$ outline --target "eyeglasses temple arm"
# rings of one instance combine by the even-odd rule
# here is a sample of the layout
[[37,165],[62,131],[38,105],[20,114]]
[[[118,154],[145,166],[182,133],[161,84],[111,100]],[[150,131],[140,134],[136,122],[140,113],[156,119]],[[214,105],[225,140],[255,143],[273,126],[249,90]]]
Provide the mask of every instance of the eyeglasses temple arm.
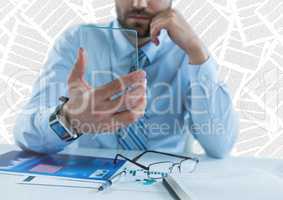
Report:
[[135,162],[140,158],[147,153],[156,153],[169,156],[180,158],[185,159],[190,159],[198,162],[199,160],[196,158],[189,157],[187,156],[177,155],[169,153],[162,152],[151,150],[147,150],[149,151],[145,151],[133,159],[134,162],[135,160]]
[[115,156],[114,163],[115,165],[119,156],[120,157],[126,160],[131,163],[140,167],[145,170],[149,170],[149,168],[139,163],[124,156],[120,154],[118,154]]

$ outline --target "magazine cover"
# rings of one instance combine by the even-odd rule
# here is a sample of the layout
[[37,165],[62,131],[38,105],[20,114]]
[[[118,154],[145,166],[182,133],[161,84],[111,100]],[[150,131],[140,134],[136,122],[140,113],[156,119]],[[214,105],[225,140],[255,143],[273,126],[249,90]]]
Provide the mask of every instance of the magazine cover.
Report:
[[106,180],[108,179],[118,171],[125,162],[124,160],[118,160],[117,164],[113,165],[113,159],[109,158],[82,156],[61,154],[49,155],[43,155],[33,154],[21,151],[11,151],[0,156],[0,171],[5,172],[19,173],[41,175],[54,176],[79,179]]

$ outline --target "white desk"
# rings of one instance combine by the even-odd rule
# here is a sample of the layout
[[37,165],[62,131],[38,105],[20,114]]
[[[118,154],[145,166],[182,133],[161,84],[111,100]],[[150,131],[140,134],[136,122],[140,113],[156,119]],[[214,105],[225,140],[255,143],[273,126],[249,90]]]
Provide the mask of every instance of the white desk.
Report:
[[[88,199],[92,200],[97,199],[101,200],[106,199],[132,199],[137,200],[152,199],[156,200],[161,199],[172,199],[172,198],[162,185],[158,183],[153,186],[150,190],[133,190],[125,188],[115,189],[115,185],[114,187],[102,193],[98,193],[91,189],[86,189],[54,187],[34,186],[15,184],[23,177],[6,175],[0,174],[0,193],[1,199],[10,200],[34,200],[49,200],[53,199],[55,200],[59,199],[76,200],[81,199],[88,200]],[[278,173],[283,179],[283,161],[281,160],[258,159],[250,158],[229,158],[222,160],[215,160],[205,157],[201,157],[201,161],[198,170],[207,170],[208,167],[216,167],[220,169],[228,169],[237,167],[243,169],[250,168],[254,168]],[[64,153],[78,154],[82,155],[97,156],[114,157],[117,152],[118,151],[89,149],[81,149],[77,150],[68,150]],[[0,154],[13,150],[18,149],[16,146],[0,145]],[[125,155],[132,157],[138,154],[140,152],[121,152]]]

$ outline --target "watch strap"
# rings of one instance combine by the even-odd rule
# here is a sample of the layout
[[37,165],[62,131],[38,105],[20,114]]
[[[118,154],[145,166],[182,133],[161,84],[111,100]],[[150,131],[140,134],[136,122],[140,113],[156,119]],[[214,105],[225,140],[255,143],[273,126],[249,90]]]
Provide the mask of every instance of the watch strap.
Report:
[[60,120],[59,116],[61,111],[63,107],[69,100],[69,98],[67,97],[63,97],[63,96],[58,99],[63,103],[56,107],[55,112],[52,113],[49,118],[49,124],[51,128],[60,139],[68,142],[73,141],[79,138],[82,134],[76,133],[78,132],[74,129],[70,129]]

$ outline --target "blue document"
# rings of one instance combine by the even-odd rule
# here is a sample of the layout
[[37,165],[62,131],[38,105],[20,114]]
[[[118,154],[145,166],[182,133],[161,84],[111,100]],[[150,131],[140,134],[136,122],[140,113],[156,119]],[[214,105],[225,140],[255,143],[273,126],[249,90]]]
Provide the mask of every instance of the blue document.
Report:
[[29,153],[21,151],[11,151],[0,156],[0,172],[8,172],[29,174],[40,175],[44,175],[62,177],[79,179],[102,180],[107,180],[113,175],[122,167],[125,162],[124,160],[118,160],[116,164],[113,164],[113,159],[107,158],[98,157],[82,156],[61,154],[49,155],[41,155]]

